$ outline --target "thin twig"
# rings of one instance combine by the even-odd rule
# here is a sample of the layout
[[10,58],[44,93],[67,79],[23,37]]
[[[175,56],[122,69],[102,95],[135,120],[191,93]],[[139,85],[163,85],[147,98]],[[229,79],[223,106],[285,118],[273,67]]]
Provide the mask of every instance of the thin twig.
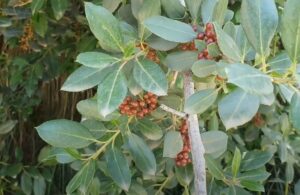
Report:
[[186,118],[187,116],[187,114],[176,110],[167,106],[163,104],[161,104],[160,107],[161,109],[168,112],[178,116],[182,118]]
[[[206,183],[206,167],[205,163],[204,152],[205,152],[203,142],[202,143],[199,127],[198,116],[195,114],[188,116],[188,129],[191,146],[192,159],[193,165],[193,169],[195,178],[194,180],[195,190],[195,194],[200,195],[205,195],[207,194]],[[193,94],[194,94],[194,84],[192,80],[192,77],[190,72],[186,72],[185,74],[184,72],[184,93],[185,99],[186,99]]]

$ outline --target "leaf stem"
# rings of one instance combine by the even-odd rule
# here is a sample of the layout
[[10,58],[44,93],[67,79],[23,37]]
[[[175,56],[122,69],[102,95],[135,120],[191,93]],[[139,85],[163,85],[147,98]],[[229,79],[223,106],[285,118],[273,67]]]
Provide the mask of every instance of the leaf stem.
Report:
[[167,183],[169,181],[170,177],[167,177],[165,181],[161,184],[159,189],[158,190],[155,194],[155,195],[159,195],[160,193],[160,191],[161,193],[163,189]]

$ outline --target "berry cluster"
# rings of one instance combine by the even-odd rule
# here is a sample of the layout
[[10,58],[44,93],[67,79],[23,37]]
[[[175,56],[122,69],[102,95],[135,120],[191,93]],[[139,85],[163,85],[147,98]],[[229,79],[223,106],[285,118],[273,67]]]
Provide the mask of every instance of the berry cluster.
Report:
[[141,44],[137,44],[136,47],[139,48],[147,53],[146,56],[146,58],[158,64],[160,63],[160,59],[158,58],[157,53],[154,49],[148,47],[148,45],[144,43],[139,43]]
[[180,130],[181,135],[184,143],[182,151],[178,153],[176,159],[175,159],[177,167],[178,166],[179,166],[183,167],[192,162],[191,161],[189,154],[191,150],[190,147],[190,143],[188,133],[188,128],[186,120],[184,120],[181,125]]
[[180,49],[184,51],[196,51],[197,49],[195,45],[194,40],[193,42],[187,43],[180,45]]
[[[215,43],[217,40],[216,33],[215,35],[214,27],[212,23],[207,23],[206,25],[205,32],[201,32],[199,34],[198,32],[197,39],[205,41],[207,45],[212,44],[210,43]],[[207,48],[198,54],[198,59],[213,59],[209,54]]]
[[142,97],[144,98],[134,99],[131,97],[129,95],[119,107],[120,113],[124,115],[132,116],[136,116],[140,118],[141,118],[149,114],[157,108],[157,96],[149,92]]
[[25,24],[23,31],[23,35],[21,37],[19,41],[20,45],[19,47],[21,51],[26,52],[30,50],[30,46],[29,42],[33,39],[34,36],[31,24],[30,23],[26,23],[28,24]]

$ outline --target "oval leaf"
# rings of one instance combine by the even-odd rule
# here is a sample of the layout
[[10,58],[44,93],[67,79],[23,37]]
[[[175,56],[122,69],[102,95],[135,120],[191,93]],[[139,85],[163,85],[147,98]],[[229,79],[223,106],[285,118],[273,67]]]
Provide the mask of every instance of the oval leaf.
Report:
[[118,149],[114,147],[111,147],[107,152],[106,150],[105,156],[107,164],[108,171],[113,179],[119,187],[126,191],[128,191],[129,188],[131,183],[131,174],[130,172],[128,163],[125,157],[122,152]]
[[87,146],[93,142],[93,137],[89,130],[79,123],[72,121],[62,119],[60,120],[54,120],[48,121],[44,123],[36,128],[40,137],[49,144],[56,147],[69,148],[82,148]]
[[164,73],[160,67],[158,65],[153,62],[149,60],[137,60],[134,67],[133,74],[134,77],[137,83],[145,90],[153,93],[159,96],[162,96],[167,94],[168,85],[166,77]]
[[206,89],[197,92],[192,95],[186,100],[184,110],[187,113],[191,114],[195,114],[199,113],[200,114],[207,110],[215,101],[217,97],[218,93],[218,91],[214,89]]
[[256,69],[248,65],[244,64],[233,64],[231,65],[226,67],[225,70],[227,74],[228,80],[228,82],[234,84],[238,86],[247,92],[259,95],[267,95],[273,93],[273,86],[271,78],[267,75]]
[[262,56],[267,56],[267,55],[271,41],[276,31],[278,23],[278,15],[276,6],[274,0],[243,0],[241,10],[241,23],[244,29],[246,34],[249,41],[252,45],[255,50]]
[[211,157],[216,158],[217,158],[223,154],[227,149],[228,136],[223,132],[221,131],[214,130],[212,131],[208,131],[201,134],[201,139],[202,137],[204,147],[205,149],[205,153],[210,155]]
[[97,6],[92,3],[88,2],[85,2],[85,9],[86,17],[88,21],[90,28],[92,32],[99,41],[100,45],[105,49],[109,51],[115,52],[124,51],[123,46],[123,38],[120,27],[119,21],[106,9],[100,6]]
[[254,117],[258,110],[260,101],[258,96],[253,95],[246,92],[241,89],[236,89],[236,90],[232,92],[226,96],[219,102],[218,107],[218,111],[221,119],[226,128],[227,129],[228,129],[242,125],[249,121]]
[[198,59],[198,52],[188,51],[186,52],[175,52],[168,54],[165,60],[165,62],[170,69],[178,71],[182,71],[189,70]]
[[144,21],[144,24],[148,30],[149,30],[153,33],[169,41],[182,43],[189,42],[196,38],[196,34],[191,26],[185,23],[170,19],[167,18],[162,16],[154,16]]
[[86,52],[84,53],[80,53],[77,57],[76,62],[77,62],[85,66],[93,68],[104,68],[118,61],[118,58],[113,57],[107,54],[99,52]]
[[126,79],[122,71],[121,72],[121,67],[116,67],[116,69],[108,75],[106,79],[99,85],[97,93],[97,97],[99,113],[103,116],[105,117],[109,114],[111,113],[118,108],[118,106],[122,103],[125,98],[127,94],[127,88]]
[[217,70],[217,66],[215,61],[209,60],[197,60],[192,67],[192,71],[196,76],[201,78],[202,77],[206,77],[216,72]]
[[299,131],[300,131],[300,95],[297,91],[293,96],[291,101],[290,108],[290,119],[293,125],[293,127]]
[[136,129],[142,133],[145,137],[151,140],[158,140],[162,138],[163,134],[162,129],[155,123],[148,119],[144,118],[145,119],[138,120],[138,122],[136,126]]
[[180,151],[182,151],[183,146],[183,142],[182,137],[180,133],[181,132],[175,131],[170,131],[165,135],[164,142],[163,157],[175,158]]
[[128,148],[138,169],[139,169],[143,172],[150,175],[154,175],[156,171],[156,161],[155,157],[153,153],[148,146],[144,141],[144,140],[137,136],[137,135],[130,133],[127,137],[126,141],[126,145]]

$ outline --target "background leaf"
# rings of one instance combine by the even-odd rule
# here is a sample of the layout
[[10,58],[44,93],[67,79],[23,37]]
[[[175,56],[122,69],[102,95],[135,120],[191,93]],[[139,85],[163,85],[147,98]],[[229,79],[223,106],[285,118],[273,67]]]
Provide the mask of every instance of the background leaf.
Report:
[[66,147],[73,148],[82,148],[87,146],[93,142],[93,137],[89,130],[79,123],[76,122],[63,119],[59,119],[61,120],[56,120],[48,121],[44,123],[36,128],[40,137],[45,141],[51,145],[57,147],[68,148]]
[[300,130],[300,96],[299,92],[296,92],[293,96],[291,101],[290,108],[290,118],[294,128],[298,130],[299,132]]
[[164,142],[163,157],[175,158],[180,151],[181,153],[181,151],[183,147],[183,141],[181,135],[178,131],[170,131],[165,135]]

